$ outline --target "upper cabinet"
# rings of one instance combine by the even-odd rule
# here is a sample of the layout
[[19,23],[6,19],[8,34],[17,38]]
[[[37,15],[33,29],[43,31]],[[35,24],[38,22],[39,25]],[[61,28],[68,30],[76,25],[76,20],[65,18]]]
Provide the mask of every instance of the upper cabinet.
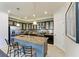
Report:
[[22,25],[22,29],[25,30],[26,28],[26,24],[24,22]]
[[[11,20],[9,20],[9,25],[13,26],[17,26],[17,22],[19,24],[22,30],[42,30],[40,29],[45,30],[53,30],[54,26],[53,19],[51,20],[45,21],[41,21],[37,22],[37,25],[33,25],[33,23],[27,23],[19,22]],[[9,19],[10,19],[10,18],[9,17]]]
[[46,29],[49,29],[49,22],[46,22]]
[[54,21],[50,22],[50,29],[54,29],[54,22],[52,22]]
[[13,22],[11,21],[8,22],[9,25],[13,25]]
[[54,22],[52,21],[47,21],[46,24],[46,29],[52,30],[54,27]]

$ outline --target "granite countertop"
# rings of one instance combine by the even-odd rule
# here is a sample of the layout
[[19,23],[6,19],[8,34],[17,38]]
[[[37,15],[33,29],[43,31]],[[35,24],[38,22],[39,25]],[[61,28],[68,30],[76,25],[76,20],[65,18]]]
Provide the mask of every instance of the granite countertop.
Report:
[[34,36],[24,35],[19,35],[15,37],[17,39],[27,41],[33,43],[42,45],[47,42],[47,38],[45,37]]

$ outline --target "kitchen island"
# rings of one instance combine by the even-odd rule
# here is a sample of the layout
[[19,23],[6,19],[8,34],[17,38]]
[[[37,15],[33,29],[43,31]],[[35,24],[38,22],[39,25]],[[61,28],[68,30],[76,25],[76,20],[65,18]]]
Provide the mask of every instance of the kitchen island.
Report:
[[19,43],[20,45],[27,46],[31,46],[36,49],[36,53],[37,55],[35,56],[39,57],[43,57],[46,56],[47,52],[47,38],[46,37],[42,37],[29,35],[17,35],[19,36],[15,36],[15,41]]

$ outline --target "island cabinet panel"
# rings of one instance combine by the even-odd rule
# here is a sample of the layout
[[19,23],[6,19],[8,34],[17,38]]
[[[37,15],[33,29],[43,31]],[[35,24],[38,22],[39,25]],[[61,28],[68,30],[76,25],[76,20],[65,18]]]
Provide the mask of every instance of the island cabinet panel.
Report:
[[15,42],[17,42],[21,45],[26,46],[31,46],[36,49],[36,56],[38,57],[42,57],[46,56],[48,48],[47,47],[47,38],[45,37],[32,36],[29,36],[29,37],[26,35],[20,35],[15,37]]

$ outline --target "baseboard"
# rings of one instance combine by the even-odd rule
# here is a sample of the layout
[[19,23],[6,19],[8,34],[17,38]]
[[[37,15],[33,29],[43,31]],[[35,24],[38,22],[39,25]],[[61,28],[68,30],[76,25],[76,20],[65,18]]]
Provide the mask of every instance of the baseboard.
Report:
[[60,50],[64,53],[65,53],[65,50],[60,48],[56,45],[53,45]]

